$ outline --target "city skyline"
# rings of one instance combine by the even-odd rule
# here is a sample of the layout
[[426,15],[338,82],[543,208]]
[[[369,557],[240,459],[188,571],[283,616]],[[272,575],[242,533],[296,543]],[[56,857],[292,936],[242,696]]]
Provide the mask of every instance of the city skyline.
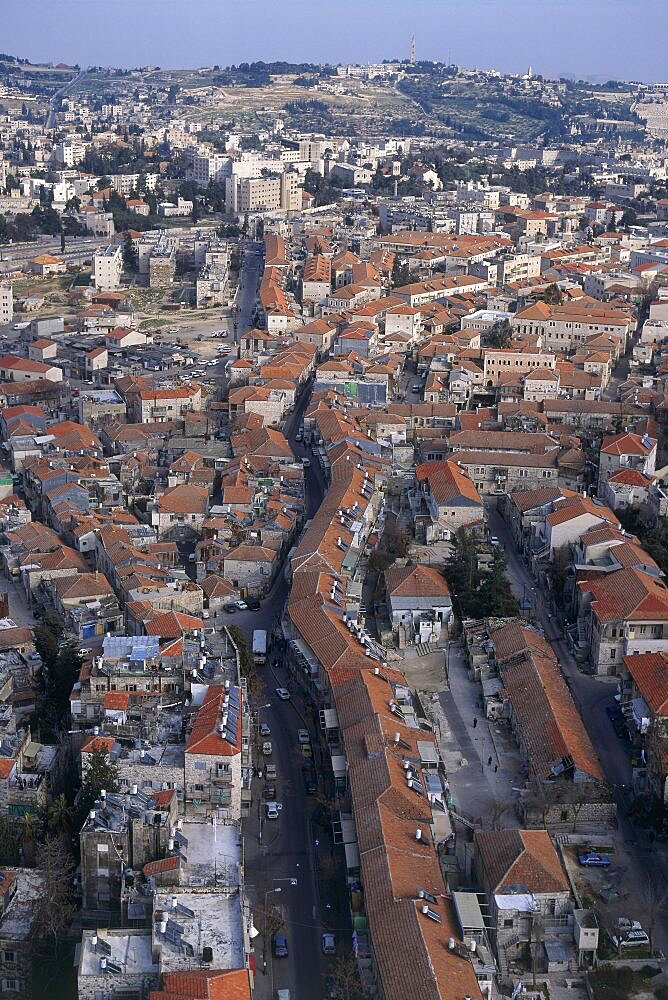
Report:
[[94,0],[61,0],[57,4],[29,0],[21,6],[22,17],[4,18],[2,47],[12,54],[35,61],[128,67],[151,64],[174,69],[253,61],[375,62],[383,59],[408,58],[411,38],[415,34],[417,58],[517,73],[531,64],[536,72],[549,77],[570,76],[601,81],[609,79],[656,81],[666,78],[666,59],[662,41],[668,33],[668,8],[659,0],[651,0],[640,8],[624,0],[561,0],[542,11],[526,0],[472,0],[466,5],[457,0],[419,0],[413,5],[366,0],[362,11],[349,0],[339,2],[336,13],[316,11],[302,0],[287,0],[280,5],[281,17],[276,19],[276,4],[266,0],[248,0],[242,5],[206,0],[188,11],[189,36],[184,38],[177,0],[117,0],[112,20],[105,5]]

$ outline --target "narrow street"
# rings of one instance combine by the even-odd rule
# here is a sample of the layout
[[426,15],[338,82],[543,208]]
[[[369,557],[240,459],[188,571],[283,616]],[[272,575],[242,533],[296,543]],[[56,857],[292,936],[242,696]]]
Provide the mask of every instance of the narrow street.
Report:
[[[668,891],[668,845],[652,842],[645,828],[637,826],[629,816],[631,767],[625,744],[616,737],[606,713],[606,708],[613,705],[617,681],[612,678],[598,678],[583,673],[576,663],[569,646],[555,622],[546,595],[537,588],[536,593],[536,619],[555,649],[566,681],[600,759],[606,778],[612,789],[618,808],[618,837],[623,843],[629,865],[628,878],[641,894],[649,873],[660,880],[664,888]],[[537,584],[518,554],[506,523],[491,503],[486,503],[489,531],[500,539],[507,559],[507,575],[516,598],[520,599]],[[656,942],[665,954],[668,950],[668,913],[664,910],[657,919]]]

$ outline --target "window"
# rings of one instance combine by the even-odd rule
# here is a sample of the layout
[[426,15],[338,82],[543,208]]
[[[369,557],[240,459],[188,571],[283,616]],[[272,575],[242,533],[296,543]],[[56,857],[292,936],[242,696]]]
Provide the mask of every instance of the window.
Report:
[[22,988],[22,981],[17,979],[9,979],[7,978],[2,980],[2,991],[5,992],[13,991],[16,992],[21,992]]
[[194,791],[199,792],[205,791],[204,790],[204,785],[200,784],[196,784],[192,787],[194,787]]
[[614,660],[616,657],[616,649],[611,649],[610,652],[610,659]]
[[511,928],[514,926],[514,922],[512,918],[505,918],[503,922],[503,927],[506,928]]
[[4,953],[4,958],[5,962],[10,963],[16,963],[16,953],[13,951],[7,951],[7,949]]
[[194,767],[197,770],[206,770],[206,763],[204,762],[195,762]]

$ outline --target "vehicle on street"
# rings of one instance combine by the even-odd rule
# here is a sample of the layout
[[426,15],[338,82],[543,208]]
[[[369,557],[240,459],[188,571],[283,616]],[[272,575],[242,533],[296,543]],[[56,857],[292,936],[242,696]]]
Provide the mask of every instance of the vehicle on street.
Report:
[[276,798],[276,786],[273,784],[268,784],[264,790],[264,797],[266,801],[274,801]]
[[304,437],[303,431],[300,429],[297,433],[295,437],[296,442],[302,442]]
[[302,457],[301,461],[303,468],[309,468],[311,464],[310,459],[307,457]]
[[282,687],[275,688],[277,696],[281,699],[285,701],[290,700],[290,692],[286,688]]
[[336,943],[334,934],[327,932],[322,934],[322,950],[324,955],[332,955],[336,954]]
[[493,534],[490,538],[490,542],[491,546],[496,547],[500,545],[500,541],[498,537],[494,535]]
[[273,948],[275,957],[288,957],[288,944],[286,936],[283,934],[275,934],[273,940]]
[[237,601],[233,602],[235,606],[238,610],[247,610],[248,605],[247,605],[245,601],[241,600],[235,600]]
[[224,606],[224,611],[229,614],[235,613],[238,609],[235,602],[233,603],[229,603]]
[[310,742],[310,737],[307,729],[299,729],[297,734],[298,736],[298,742],[301,744],[305,744]]
[[261,608],[261,603],[259,599],[255,598],[250,598],[246,601],[249,610],[255,611],[259,611]]
[[271,756],[273,752],[272,742],[268,741],[265,741],[262,746],[262,752],[264,756]]
[[277,803],[273,801],[265,802],[265,814],[267,820],[277,820],[279,815]]
[[318,789],[316,772],[312,764],[309,763],[309,765],[303,769],[303,778],[305,791],[308,795],[312,795],[316,794]]
[[267,639],[267,632],[263,629],[254,629],[252,637],[252,649],[255,666],[263,666],[266,661]]
[[421,384],[417,383],[413,384],[411,388],[412,392],[417,393],[421,392]]
[[611,861],[608,855],[594,852],[587,852],[579,854],[578,858],[580,865],[587,867],[610,867]]
[[277,778],[277,768],[275,764],[269,763],[266,766],[265,771],[266,779],[269,781],[275,781]]
[[271,734],[270,726],[266,723],[262,723],[260,726],[260,735],[264,737],[266,736],[270,736]]

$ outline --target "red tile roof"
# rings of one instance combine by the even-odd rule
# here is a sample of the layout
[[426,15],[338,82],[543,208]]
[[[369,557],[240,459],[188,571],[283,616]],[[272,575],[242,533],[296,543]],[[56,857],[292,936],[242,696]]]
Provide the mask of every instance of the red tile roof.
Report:
[[186,745],[186,754],[214,756],[234,756],[241,753],[242,718],[241,713],[241,690],[236,688],[239,706],[237,725],[236,743],[231,742],[218,730],[226,710],[224,702],[227,693],[223,685],[211,685],[208,690],[196,717]]
[[632,654],[624,657],[624,663],[642,696],[650,707],[655,716],[663,718],[668,716],[668,652],[660,652]]

